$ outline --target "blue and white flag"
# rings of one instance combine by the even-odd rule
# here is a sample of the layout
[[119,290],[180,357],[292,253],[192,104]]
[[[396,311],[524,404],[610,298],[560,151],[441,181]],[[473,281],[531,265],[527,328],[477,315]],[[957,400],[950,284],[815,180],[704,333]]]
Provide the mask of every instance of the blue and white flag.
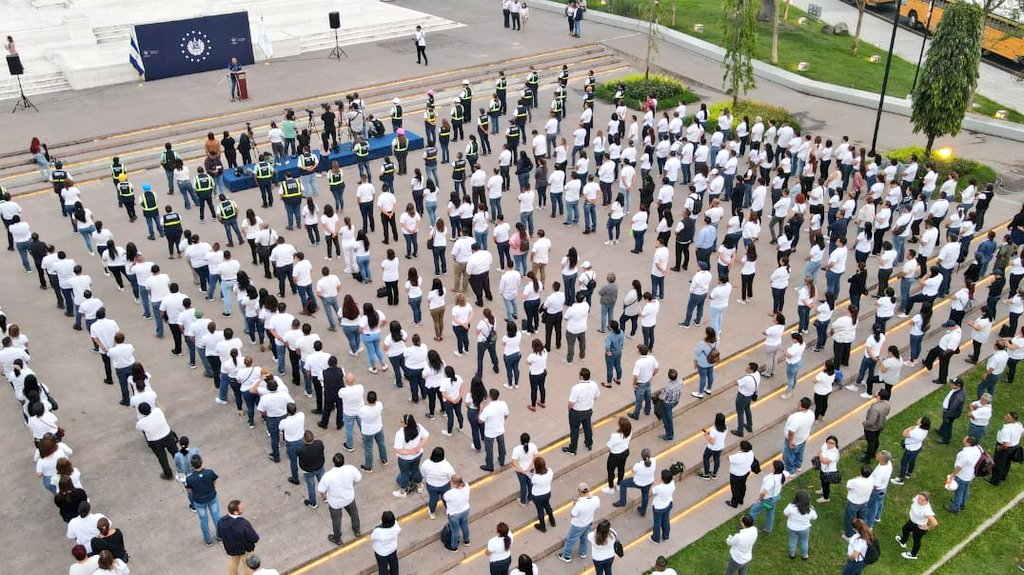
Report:
[[137,71],[140,76],[145,75],[145,69],[139,44],[136,34],[134,26],[133,26],[130,33],[130,46],[129,61],[131,64]]

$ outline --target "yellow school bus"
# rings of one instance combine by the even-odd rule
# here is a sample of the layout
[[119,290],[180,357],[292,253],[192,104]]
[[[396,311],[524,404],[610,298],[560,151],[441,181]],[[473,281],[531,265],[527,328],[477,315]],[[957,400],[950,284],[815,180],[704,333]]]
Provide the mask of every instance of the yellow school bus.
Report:
[[[1016,0],[1008,0],[1007,3],[991,12],[985,26],[982,46],[984,52],[995,54],[1012,62],[1024,64],[1024,24],[1015,8],[1017,4]],[[945,8],[951,1],[963,1],[961,0],[901,0],[900,15],[906,19],[912,28],[923,29],[927,26],[928,32],[934,32],[938,26]],[[929,23],[929,10],[933,11]]]

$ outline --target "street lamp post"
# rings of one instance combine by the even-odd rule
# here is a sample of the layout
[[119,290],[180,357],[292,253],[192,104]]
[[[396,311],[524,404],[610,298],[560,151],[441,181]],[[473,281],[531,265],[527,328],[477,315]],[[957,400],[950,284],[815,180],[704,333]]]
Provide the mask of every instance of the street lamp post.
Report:
[[893,55],[894,47],[899,21],[899,7],[897,6],[893,19],[893,23],[891,35],[883,77],[881,89],[874,127],[872,139],[871,151],[869,153],[870,156],[875,156],[879,129],[891,66]]
[[926,43],[930,29],[930,25],[934,11],[934,0],[930,0],[928,16],[925,27],[922,35],[922,39],[914,78],[912,85],[911,93],[913,93],[916,87],[925,48]]

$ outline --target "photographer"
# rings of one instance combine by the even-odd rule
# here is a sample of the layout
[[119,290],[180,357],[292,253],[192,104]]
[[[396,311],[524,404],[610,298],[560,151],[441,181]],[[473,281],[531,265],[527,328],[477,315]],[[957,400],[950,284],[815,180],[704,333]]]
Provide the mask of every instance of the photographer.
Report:
[[[337,148],[337,139],[336,116],[331,107],[330,104],[321,104],[324,111],[321,115],[321,119],[323,122],[323,135],[325,139],[330,138],[331,144],[331,149]],[[339,111],[341,109],[339,100]]]
[[348,126],[350,138],[354,141],[357,136],[361,136],[365,139],[368,138],[366,117],[361,107],[355,104],[355,102],[350,100],[349,110],[346,114],[346,122]]

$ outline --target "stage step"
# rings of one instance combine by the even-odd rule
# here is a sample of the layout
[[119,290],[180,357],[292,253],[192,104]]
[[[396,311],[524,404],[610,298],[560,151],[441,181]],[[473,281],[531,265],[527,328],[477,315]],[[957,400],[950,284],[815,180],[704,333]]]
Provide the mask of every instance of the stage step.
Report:
[[[70,89],[70,85],[61,71],[43,74],[22,76],[22,84],[26,95],[34,95],[60,91]],[[20,95],[16,78],[10,77],[0,79],[0,100],[5,102],[16,98]]]
[[97,44],[119,43],[127,46],[129,42],[131,27],[130,25],[115,25],[113,26],[102,26],[93,28],[93,33],[96,38]]
[[[411,21],[382,26],[360,26],[348,28],[343,28],[338,31],[338,43],[343,46],[372,42],[404,36],[412,36],[417,25],[421,26],[427,33],[458,27],[458,23],[435,17],[425,17]],[[300,49],[302,53],[327,49],[334,47],[335,43],[335,38],[333,29],[321,32],[310,34],[303,38],[300,44]]]

